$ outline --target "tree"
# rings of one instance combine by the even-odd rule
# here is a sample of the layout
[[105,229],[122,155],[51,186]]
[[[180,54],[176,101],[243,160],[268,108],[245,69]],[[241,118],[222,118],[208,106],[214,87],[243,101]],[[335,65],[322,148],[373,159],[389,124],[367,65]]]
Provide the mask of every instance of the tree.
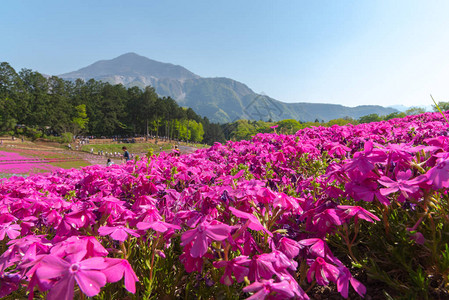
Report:
[[199,123],[194,120],[189,120],[188,125],[191,132],[191,135],[190,140],[194,142],[200,142],[203,140],[204,132],[203,126],[202,123]]
[[24,106],[28,108],[28,112],[25,116],[25,118],[18,119],[19,122],[23,122],[30,126],[36,127],[51,126],[50,121],[48,118],[49,114],[48,110],[50,106],[49,95],[49,88],[47,79],[39,73],[28,69],[22,69],[19,75],[24,85],[24,99],[27,103]]
[[410,108],[405,111],[405,113],[407,116],[410,115],[416,115],[425,113],[427,111],[423,108],[419,107],[412,107]]
[[358,119],[359,123],[363,123],[378,122],[382,120],[380,116],[377,114],[373,113],[373,114],[366,115],[361,117]]
[[435,105],[432,105],[433,111],[435,112],[439,112],[439,109],[437,108],[439,107],[441,110],[442,111],[448,111],[449,109],[449,102],[438,102],[437,105],[438,103],[438,107]]
[[301,129],[301,124],[297,121],[293,119],[284,119],[286,120],[279,121],[275,124],[279,125],[279,128],[277,128],[277,132],[284,134],[293,134],[297,132],[297,131]]
[[89,119],[87,116],[86,110],[86,106],[85,104],[81,104],[75,107],[75,109],[76,113],[74,118],[72,119],[73,129],[73,134],[76,136],[80,132],[86,128],[88,123]]
[[384,117],[384,120],[388,120],[396,118],[402,118],[406,116],[407,115],[403,112],[395,112],[391,113]]

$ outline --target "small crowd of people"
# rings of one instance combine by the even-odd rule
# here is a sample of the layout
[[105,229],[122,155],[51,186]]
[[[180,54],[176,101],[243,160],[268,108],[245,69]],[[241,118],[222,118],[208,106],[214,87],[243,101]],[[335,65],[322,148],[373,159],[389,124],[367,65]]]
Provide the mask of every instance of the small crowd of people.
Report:
[[[128,150],[127,151],[127,147],[123,146],[122,148],[123,154],[123,160],[124,158],[125,162],[128,162],[130,159],[131,161],[131,156]],[[106,165],[109,166],[113,165],[115,163],[110,159],[112,158],[108,158],[107,161]]]

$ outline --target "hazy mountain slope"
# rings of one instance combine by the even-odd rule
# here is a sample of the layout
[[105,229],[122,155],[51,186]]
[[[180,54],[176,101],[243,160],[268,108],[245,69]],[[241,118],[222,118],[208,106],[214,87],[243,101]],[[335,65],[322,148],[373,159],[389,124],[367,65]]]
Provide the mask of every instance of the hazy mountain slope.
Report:
[[384,115],[397,111],[395,109],[378,106],[360,106],[352,108],[340,105],[311,103],[285,103],[266,96],[257,94],[244,84],[228,78],[203,78],[191,72],[183,67],[167,63],[161,63],[133,53],[128,53],[110,60],[103,60],[96,62],[91,65],[73,72],[63,74],[58,77],[70,80],[80,78],[84,80],[94,79],[115,84],[122,84],[126,86],[137,86],[143,88],[150,85],[154,87],[160,96],[169,96],[177,100],[180,105],[193,108],[199,114],[207,117],[213,122],[230,122],[238,119],[269,120],[277,121],[290,118],[302,121],[314,121],[315,119],[327,121],[331,119],[347,117],[357,118],[373,113]]
[[133,53],[127,53],[110,60],[101,60],[77,71],[63,74],[59,77],[73,79],[80,78],[84,79],[97,78],[111,78],[124,81],[119,83],[127,84],[137,80],[149,80],[152,78],[158,79],[167,78],[178,80],[182,80],[194,78],[199,78],[199,76],[180,66],[167,63],[161,63]]

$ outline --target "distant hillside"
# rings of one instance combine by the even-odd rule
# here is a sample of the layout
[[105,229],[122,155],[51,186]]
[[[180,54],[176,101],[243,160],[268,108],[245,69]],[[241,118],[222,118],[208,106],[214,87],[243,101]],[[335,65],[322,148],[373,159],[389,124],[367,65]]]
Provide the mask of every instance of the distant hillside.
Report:
[[327,121],[331,119],[347,117],[358,118],[364,115],[375,113],[382,115],[386,115],[398,110],[377,106],[360,106],[353,108],[331,104],[303,103],[287,103],[279,101],[264,95],[257,94],[244,84],[228,78],[203,78],[193,73],[181,66],[155,61],[133,53],[128,53],[110,60],[102,60],[76,71],[59,75],[59,77],[70,80],[82,79],[87,81],[91,78],[114,84],[122,84],[126,86],[137,86],[143,88],[149,85],[153,86],[160,96],[169,96],[176,100],[180,105],[193,108],[198,114],[208,117],[211,121],[223,123],[239,119],[270,120],[276,121],[290,118],[302,121],[314,121],[315,119]]

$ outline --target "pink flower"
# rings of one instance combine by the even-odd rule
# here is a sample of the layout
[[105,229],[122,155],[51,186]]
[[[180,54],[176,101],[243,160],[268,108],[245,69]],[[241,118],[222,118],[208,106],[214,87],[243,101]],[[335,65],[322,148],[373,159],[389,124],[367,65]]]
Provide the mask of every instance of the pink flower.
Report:
[[216,221],[214,223],[210,223],[206,221],[204,221],[194,229],[188,231],[184,233],[181,237],[181,245],[185,246],[193,241],[193,244],[190,252],[192,257],[201,257],[207,252],[208,246],[211,241],[221,241],[227,238],[231,231],[231,227],[220,222]]
[[221,283],[229,286],[233,284],[232,273],[235,277],[238,283],[243,282],[245,276],[247,276],[249,272],[248,268],[244,266],[250,261],[247,256],[240,256],[228,261],[219,261],[213,263],[214,267],[219,268],[225,267],[225,271],[223,275],[220,280]]
[[0,241],[2,241],[5,237],[5,233],[9,238],[10,239],[16,239],[20,234],[21,227],[17,224],[5,223],[4,224],[0,224]]
[[290,288],[290,284],[286,281],[276,282],[272,279],[267,280],[263,280],[255,282],[248,286],[242,289],[245,292],[256,292],[246,300],[266,299],[267,296],[272,295],[274,296],[274,299],[289,299],[295,296],[295,294]]
[[107,282],[116,282],[120,280],[124,276],[125,287],[130,293],[135,293],[136,289],[135,286],[135,282],[139,281],[137,276],[129,263],[126,259],[106,258],[105,257],[105,261],[108,265],[108,267],[101,271],[106,275]]
[[297,242],[291,239],[284,237],[282,237],[279,242],[279,250],[283,252],[288,258],[292,259],[296,257],[299,253],[300,247]]
[[355,223],[357,223],[358,219],[362,219],[369,222],[374,223],[374,221],[378,221],[380,220],[378,217],[366,210],[361,207],[355,206],[339,205],[338,208],[342,210],[339,214],[340,215],[342,219],[346,220],[352,217],[355,217]]
[[314,276],[318,284],[323,285],[328,285],[330,281],[336,282],[339,273],[338,268],[333,265],[328,263],[321,257],[317,257],[311,265],[309,270],[307,274],[307,280],[312,283]]
[[254,255],[249,263],[249,273],[248,277],[250,281],[258,281],[261,279],[270,279],[277,272],[274,268],[273,263],[277,261],[273,253],[264,253],[260,255]]
[[6,273],[1,275],[0,280],[0,298],[6,297],[8,295],[14,291],[16,291],[20,286],[21,277],[19,274],[15,273]]
[[128,234],[131,235],[135,237],[139,237],[140,235],[136,233],[136,231],[121,225],[119,225],[114,227],[102,226],[98,229],[98,233],[102,236],[109,235],[114,240],[121,241],[121,242],[125,241],[128,237]]
[[271,232],[264,227],[257,218],[253,214],[244,212],[229,206],[229,210],[236,216],[240,218],[247,219],[248,221],[248,228],[249,228],[256,231],[263,231],[269,235],[269,236],[273,236]]
[[309,239],[305,239],[298,242],[299,246],[309,246],[309,252],[313,255],[317,257],[325,258],[326,257],[331,259],[331,260],[335,259],[331,251],[327,245],[322,239],[316,238],[311,238]]
[[352,286],[357,293],[363,298],[366,292],[366,287],[356,279],[354,278],[346,267],[341,267],[339,268],[340,274],[337,280],[337,289],[345,299],[346,297],[347,299],[348,295],[349,284],[350,282]]
[[154,221],[152,222],[140,222],[137,224],[137,228],[141,230],[153,229],[154,231],[163,233],[169,230],[170,229],[175,229],[180,230],[181,228],[180,226],[176,225],[175,225],[161,221]]
[[434,187],[438,189],[445,188],[449,188],[449,159],[444,159],[446,160],[441,160],[437,163],[435,167],[431,168],[425,175],[428,179],[428,183],[433,185]]
[[[186,272],[190,273],[194,271],[201,272],[202,270],[203,261],[203,257],[192,257],[191,254],[191,250],[192,246],[193,245],[189,244],[184,248],[184,253],[180,255],[179,259],[184,265]],[[213,258],[212,254],[208,253],[207,253],[203,256],[209,258]]]
[[388,177],[383,176],[377,181],[387,188],[380,189],[380,193],[384,196],[386,196],[392,193],[399,191],[402,193],[403,197],[408,198],[410,194],[414,194],[420,190],[419,184],[427,180],[426,176],[419,176],[410,180],[409,180],[412,175],[412,171],[408,170],[404,172],[398,172],[396,177],[398,181],[394,181]]
[[53,255],[48,255],[40,261],[35,273],[39,281],[52,280],[57,280],[56,284],[52,286],[48,295],[49,300],[55,299],[56,300],[65,299],[69,300],[73,299],[74,287],[75,280],[83,293],[90,297],[97,295],[100,291],[100,288],[107,284],[106,276],[101,270],[105,269],[108,265],[102,257],[95,257],[78,261],[68,261]]

